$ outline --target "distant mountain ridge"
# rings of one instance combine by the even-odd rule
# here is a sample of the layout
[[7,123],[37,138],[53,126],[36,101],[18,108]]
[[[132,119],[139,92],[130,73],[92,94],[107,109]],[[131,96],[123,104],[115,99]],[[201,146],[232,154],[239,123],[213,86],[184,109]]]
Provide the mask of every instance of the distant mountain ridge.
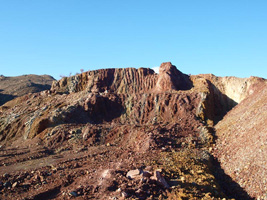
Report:
[[0,105],[2,105],[8,101],[12,100],[16,97],[22,96],[29,93],[34,93],[39,92],[45,90],[49,90],[51,87],[52,83],[55,79],[51,76],[47,75],[35,75],[29,74],[31,75],[26,75],[11,77],[9,77],[1,75],[0,78]]

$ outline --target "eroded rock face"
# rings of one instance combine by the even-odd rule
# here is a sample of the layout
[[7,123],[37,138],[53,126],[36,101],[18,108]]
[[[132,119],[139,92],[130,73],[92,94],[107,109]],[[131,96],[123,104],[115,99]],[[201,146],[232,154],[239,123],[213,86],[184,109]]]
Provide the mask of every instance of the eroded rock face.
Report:
[[[179,71],[170,63],[162,63],[159,75],[155,74],[153,70],[144,68],[136,69],[131,68],[127,69],[106,69],[86,72],[69,78],[64,78],[59,81],[53,83],[51,90],[37,94],[30,94],[7,104],[3,108],[2,112],[3,116],[0,129],[1,133],[0,140],[8,140],[14,137],[32,138],[43,132],[47,132],[50,128],[67,123],[79,123],[84,124],[88,123],[97,124],[111,122],[123,124],[143,124],[176,123],[179,121],[193,118],[200,101],[201,94],[196,91],[187,92],[180,90],[190,89],[192,86],[188,76],[183,74]],[[20,106],[13,106],[18,103]]]
[[201,75],[195,75],[190,77],[193,83],[194,87],[203,92],[202,97],[203,103],[198,112],[200,116],[203,120],[208,120],[214,122],[215,124],[222,119],[224,115],[239,103],[250,95],[251,91],[251,87],[257,83],[264,84],[265,80],[261,78],[257,77],[242,78],[234,77],[217,77],[211,74],[203,74]]
[[[192,92],[190,95],[183,92],[170,94],[171,93],[157,94],[123,94],[105,93],[101,94],[82,91],[77,93],[72,93],[68,95],[54,95],[44,96],[37,94],[28,95],[15,101],[21,105],[7,109],[10,104],[6,104],[2,111],[2,116],[7,116],[1,119],[1,140],[8,140],[15,136],[22,136],[25,138],[32,138],[44,131],[48,128],[67,123],[79,123],[83,124],[90,123],[95,124],[112,122],[122,124],[143,124],[150,125],[164,123],[175,123],[180,121],[193,119],[195,111],[199,104],[200,100],[200,94]],[[11,116],[6,113],[12,112]]]
[[71,77],[67,78],[67,76],[59,81],[53,83],[51,90],[52,92],[61,93],[68,93],[84,91],[95,93],[96,92],[103,92],[107,91],[110,93],[142,93],[147,92],[152,89],[155,85],[157,79],[157,75],[155,74],[153,70],[149,69],[141,68],[137,69],[131,68],[125,69],[105,69],[85,72],[81,74]]
[[189,90],[192,86],[192,84],[188,76],[182,73],[174,66],[169,62],[165,63],[162,63],[159,69],[159,75],[156,86],[155,91],[162,92],[170,92],[173,90]]
[[162,92],[164,93],[168,91],[188,90],[193,86],[188,76],[182,73],[174,66],[169,62],[165,63],[162,63],[159,70],[159,74],[154,73],[154,71],[148,68],[142,68],[136,69],[132,68],[122,69],[106,69],[93,71],[89,71],[69,78],[64,78],[59,81],[53,83],[51,90],[52,92],[61,93],[69,93],[82,91],[95,92],[105,92],[122,94],[129,93],[143,93]]

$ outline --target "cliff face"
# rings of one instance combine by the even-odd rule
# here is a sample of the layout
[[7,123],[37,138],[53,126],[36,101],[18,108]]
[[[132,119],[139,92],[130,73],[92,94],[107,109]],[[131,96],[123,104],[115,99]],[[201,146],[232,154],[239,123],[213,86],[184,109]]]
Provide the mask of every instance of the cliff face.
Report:
[[232,77],[218,77],[211,74],[205,74],[201,75],[191,76],[194,87],[203,92],[202,96],[203,102],[200,108],[200,115],[203,120],[208,120],[211,124],[215,124],[221,120],[226,113],[251,94],[252,88],[255,84],[264,84],[265,80],[261,78],[257,77],[244,78]]
[[122,69],[106,69],[93,71],[89,71],[69,78],[64,78],[59,81],[53,83],[51,91],[57,93],[68,93],[84,91],[95,93],[96,92],[105,92],[121,94],[130,93],[148,93],[163,92],[179,90],[189,90],[192,86],[188,76],[182,73],[174,66],[170,63],[163,63],[160,68],[159,75],[154,73],[154,71],[148,68],[142,68],[136,69],[132,68]]
[[[222,191],[210,169],[210,156],[214,143],[213,125],[229,110],[244,98],[252,94],[254,83],[260,83],[264,80],[258,78],[240,79],[232,77],[216,77],[212,75],[200,75],[188,77],[170,63],[162,63],[158,75],[151,69],[142,68],[138,69],[106,69],[87,72],[53,82],[51,89],[33,94],[28,94],[8,102],[0,107],[0,140],[3,156],[0,155],[0,171],[10,175],[0,178],[0,182],[9,182],[13,184],[25,185],[29,180],[31,184],[22,193],[19,187],[12,187],[11,192],[7,189],[6,196],[0,194],[0,198],[11,197],[36,198],[46,198],[53,196],[57,199],[65,198],[64,194],[69,194],[72,190],[74,195],[98,199],[119,198],[123,195],[132,198],[157,198],[164,196],[176,199],[180,197],[201,199],[206,197],[221,199],[227,197]],[[155,179],[151,179],[150,172],[148,177],[142,177],[144,181],[129,179],[126,175],[129,170],[136,168],[142,171],[146,165],[152,169],[163,168],[162,173],[156,172]],[[167,191],[162,181],[163,174],[173,187]],[[25,177],[18,179],[18,174],[20,169],[25,169]],[[0,184],[0,189],[5,187]]]
[[93,71],[89,71],[78,75],[67,78],[64,78],[59,81],[53,83],[51,91],[58,93],[70,93],[84,91],[95,93],[96,92],[103,92],[108,91],[111,93],[124,93],[128,92],[133,93],[140,93],[148,91],[155,86],[156,76],[153,70],[149,69],[140,68],[140,69],[129,68],[127,69],[106,69]]

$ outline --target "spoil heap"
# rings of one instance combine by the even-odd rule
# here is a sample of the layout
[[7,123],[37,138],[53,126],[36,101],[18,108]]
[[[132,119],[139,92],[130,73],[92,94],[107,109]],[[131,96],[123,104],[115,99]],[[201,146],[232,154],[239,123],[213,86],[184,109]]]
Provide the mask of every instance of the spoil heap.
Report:
[[258,199],[267,199],[266,192],[266,182],[267,172],[266,168],[267,164],[267,125],[266,127],[267,119],[267,83],[263,79],[261,82],[250,87],[249,91],[250,95],[231,111],[215,126],[217,135],[218,136],[217,145],[214,154],[221,164],[222,167],[229,176],[242,187],[247,191],[249,195]]
[[[229,197],[221,188],[214,175],[214,171],[211,154],[214,145],[213,125],[229,110],[237,103],[226,94],[233,92],[227,86],[227,80],[224,84],[212,75],[189,76],[182,73],[170,63],[163,63],[157,75],[153,70],[144,68],[136,69],[131,68],[123,69],[106,69],[86,72],[54,82],[50,90],[23,96],[8,102],[0,108],[0,138],[1,144],[0,171],[3,177],[0,177],[1,199],[66,199],[70,198],[85,199],[118,199],[122,198],[159,199],[167,198],[174,199],[194,198],[199,199],[221,199]],[[241,83],[246,82],[245,92],[260,79],[236,79],[232,79]],[[243,93],[237,98],[243,99]]]

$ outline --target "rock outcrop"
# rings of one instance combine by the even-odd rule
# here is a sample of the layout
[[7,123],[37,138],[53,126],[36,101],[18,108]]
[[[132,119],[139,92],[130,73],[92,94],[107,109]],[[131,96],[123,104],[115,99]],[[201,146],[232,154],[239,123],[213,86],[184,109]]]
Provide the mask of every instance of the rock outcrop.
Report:
[[[200,94],[193,91],[189,93],[179,90],[179,88],[185,90],[186,88],[190,89],[192,84],[188,77],[180,72],[170,63],[162,63],[159,75],[155,74],[153,70],[144,68],[136,69],[131,68],[127,69],[107,69],[87,72],[68,78],[64,78],[59,81],[53,83],[51,90],[36,94],[30,94],[15,100],[5,104],[3,115],[8,114],[2,119],[0,130],[1,131],[0,140],[8,140],[14,137],[32,138],[44,131],[45,132],[61,124],[70,123],[89,123],[96,124],[110,122],[125,124],[145,124],[174,123],[178,120],[186,119],[190,119],[194,117],[194,112],[186,114],[186,110],[192,110],[198,107],[200,100]],[[15,104],[20,106],[13,107]]]
[[71,77],[66,77],[58,81],[54,82],[52,86],[51,91],[57,93],[70,93],[84,91],[95,93],[108,91],[110,93],[116,93],[120,94],[131,93],[142,93],[150,91],[154,87],[156,83],[156,79],[157,75],[155,74],[153,70],[144,68],[135,69],[133,68],[128,68],[126,69],[105,69],[85,72]]
[[198,111],[199,115],[203,120],[210,121],[211,124],[216,123],[222,119],[224,115],[239,103],[250,95],[252,86],[258,83],[262,84],[266,81],[264,79],[257,77],[242,78],[234,77],[218,77],[211,74],[204,74],[200,75],[191,76],[191,79],[194,85],[194,87],[203,92],[202,96],[203,102],[202,106],[200,106]]
[[174,91],[181,90],[189,90],[192,86],[192,84],[189,78],[189,76],[182,73],[174,66],[169,62],[165,63],[162,63],[159,69],[159,75],[156,86],[155,91],[162,92],[171,92],[173,89]]
[[100,70],[90,71],[74,76],[70,77],[66,77],[58,81],[53,83],[51,91],[57,93],[69,93],[82,91],[93,92],[91,93],[100,92],[105,92],[121,94],[130,93],[162,93],[181,90],[189,90],[192,86],[189,76],[182,73],[174,66],[169,62],[163,63],[160,67],[159,74],[154,73],[153,69],[146,68],[142,68],[136,69],[132,68],[122,69],[106,69]]

